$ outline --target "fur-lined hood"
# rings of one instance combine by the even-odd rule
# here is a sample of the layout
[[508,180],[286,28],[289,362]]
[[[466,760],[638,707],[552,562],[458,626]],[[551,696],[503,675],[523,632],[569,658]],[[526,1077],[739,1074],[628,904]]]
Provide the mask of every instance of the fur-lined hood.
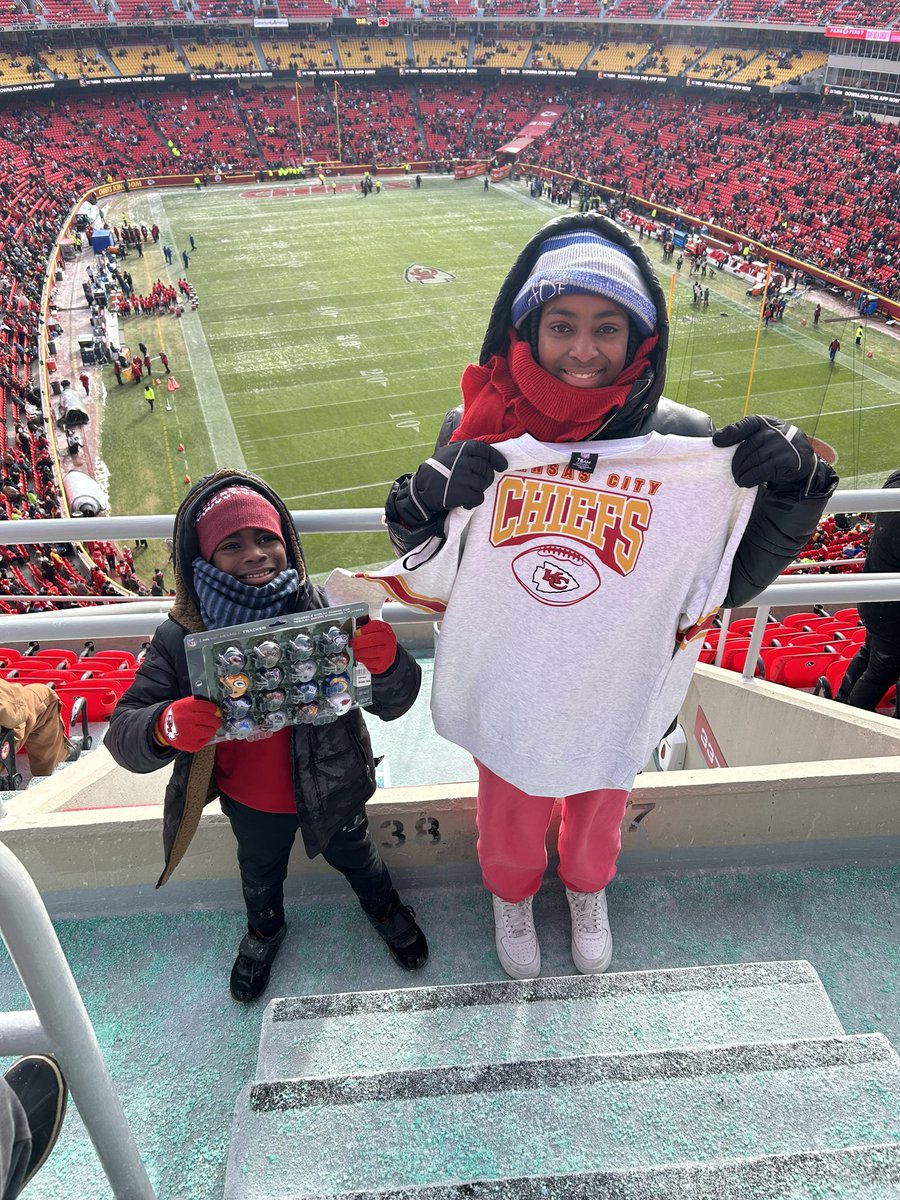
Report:
[[577,213],[555,218],[543,226],[527,243],[517,258],[502,285],[493,307],[478,361],[483,366],[495,354],[504,354],[508,351],[513,300],[528,278],[546,240],[571,230],[588,230],[624,248],[637,266],[656,308],[658,341],[651,357],[651,373],[635,382],[625,406],[603,429],[603,438],[629,437],[645,424],[648,414],[656,408],[663,391],[669,339],[669,326],[665,296],[655,271],[644,249],[625,229],[610,218],[596,213]]
[[253,488],[274,506],[280,517],[289,564],[297,570],[299,576],[298,607],[307,607],[300,601],[309,584],[302,547],[289,512],[282,500],[264,480],[250,472],[227,468],[223,468],[205,477],[194,486],[182,502],[176,515],[173,536],[173,559],[176,596],[168,617],[191,633],[205,629],[200,614],[198,598],[194,587],[193,562],[199,554],[199,542],[196,531],[196,517],[201,508],[210,496],[225,486],[242,485]]

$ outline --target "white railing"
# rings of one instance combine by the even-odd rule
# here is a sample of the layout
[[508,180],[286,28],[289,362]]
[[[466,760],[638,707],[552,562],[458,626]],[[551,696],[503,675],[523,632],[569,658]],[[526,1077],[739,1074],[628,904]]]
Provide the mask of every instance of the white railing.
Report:
[[96,1150],[116,1200],[155,1200],[155,1195],[109,1075],[90,1019],[41,897],[30,875],[7,847],[0,842],[0,932],[33,1007],[29,1010],[0,1013],[0,1056],[47,1052],[57,1059],[76,1106]]
[[[3,618],[0,635],[7,642],[23,642],[33,639],[84,639],[149,638],[170,607],[171,599],[150,600],[136,597],[108,608],[89,607]],[[768,615],[772,607],[807,606],[814,604],[852,605],[860,601],[900,601],[900,574],[871,574],[831,576],[790,574],[779,578],[745,606],[758,609],[743,676],[751,679]],[[174,515],[80,518],[0,523],[0,544],[22,544],[171,537]],[[384,530],[382,509],[302,510],[291,514],[299,534],[377,532]],[[861,489],[836,492],[825,506],[826,513],[900,511],[900,489]],[[387,604],[384,618],[394,624],[421,622],[429,619],[400,605]],[[719,645],[724,649],[724,630]]]

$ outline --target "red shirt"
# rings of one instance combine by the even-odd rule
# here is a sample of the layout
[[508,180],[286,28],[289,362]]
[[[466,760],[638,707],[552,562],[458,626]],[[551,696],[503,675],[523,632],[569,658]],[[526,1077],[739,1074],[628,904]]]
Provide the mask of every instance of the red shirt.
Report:
[[220,791],[241,804],[260,811],[274,813],[296,813],[297,807],[294,791],[292,768],[291,726],[264,739],[250,742],[235,740],[218,743],[215,748],[215,781]]

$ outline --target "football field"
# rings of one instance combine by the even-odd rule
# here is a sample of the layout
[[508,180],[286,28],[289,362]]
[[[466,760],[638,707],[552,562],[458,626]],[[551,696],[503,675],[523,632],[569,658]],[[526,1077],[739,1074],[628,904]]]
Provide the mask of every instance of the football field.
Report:
[[[102,455],[109,471],[112,512],[173,512],[186,491],[185,474],[195,479],[218,466],[245,466],[263,476],[294,509],[381,507],[391,481],[427,457],[445,412],[459,401],[459,377],[467,362],[476,361],[494,297],[512,261],[528,237],[561,209],[530,199],[522,183],[483,190],[481,182],[426,178],[419,191],[402,180],[363,201],[357,190],[326,194],[318,185],[166,191],[119,198],[110,216],[127,211],[132,223],[160,224],[161,243],[128,260],[137,291],[148,291],[155,278],[178,280],[191,234],[197,243],[186,275],[199,292],[200,309],[181,318],[129,318],[122,326],[122,341],[167,351],[179,388],[167,393],[150,414],[138,388],[118,388],[110,370],[105,381],[109,396],[102,425]],[[762,331],[749,409],[791,419],[835,448],[843,486],[878,485],[900,459],[900,345],[875,324],[866,327],[862,347],[854,347],[855,321],[824,308],[820,325],[813,327],[812,310],[822,292],[801,293],[789,305],[784,321]],[[687,263],[676,280],[666,395],[709,412],[718,426],[743,415],[760,307],[733,277],[709,271],[710,307],[693,306]],[[385,535],[306,536],[304,544],[311,571],[384,562],[391,555]],[[671,275],[657,242],[647,244],[668,296]],[[826,347],[836,334],[843,346],[832,369]],[[166,269],[160,248],[166,242],[175,249],[175,266]]]

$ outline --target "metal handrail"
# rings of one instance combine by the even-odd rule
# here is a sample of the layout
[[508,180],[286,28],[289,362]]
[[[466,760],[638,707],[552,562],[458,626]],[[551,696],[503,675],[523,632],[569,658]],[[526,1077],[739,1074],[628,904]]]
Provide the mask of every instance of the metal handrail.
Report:
[[[0,545],[67,542],[91,540],[116,540],[120,538],[166,538],[172,536],[174,514],[162,515],[137,515],[117,517],[81,517],[0,523]],[[299,534],[381,532],[385,529],[383,508],[292,511],[291,515]],[[900,489],[873,488],[838,491],[825,504],[826,513],[900,511]]]
[[[100,611],[94,607],[4,617],[1,629],[4,641],[25,642],[34,638],[85,639],[148,638],[168,613],[172,598],[149,599],[136,597],[126,602],[127,612],[122,614],[120,605]],[[837,575],[783,575],[743,607],[759,609],[751,641],[761,642],[763,627],[771,607],[817,604],[845,604],[860,601],[900,601],[900,574],[853,574]],[[0,523],[0,544],[148,537],[170,537],[174,515],[41,520]],[[299,534],[384,531],[383,509],[300,510],[291,514]],[[900,489],[877,488],[836,492],[824,506],[827,513],[900,511]],[[386,604],[384,618],[393,624],[419,623],[429,618],[398,604]],[[749,676],[745,666],[745,678],[752,677],[752,661],[748,652]]]
[[155,1194],[113,1085],[89,1017],[44,904],[30,875],[9,848],[0,843],[0,932],[33,1007],[30,1011],[0,1013],[0,1055],[45,1052],[55,1056],[117,1200],[155,1200]]

